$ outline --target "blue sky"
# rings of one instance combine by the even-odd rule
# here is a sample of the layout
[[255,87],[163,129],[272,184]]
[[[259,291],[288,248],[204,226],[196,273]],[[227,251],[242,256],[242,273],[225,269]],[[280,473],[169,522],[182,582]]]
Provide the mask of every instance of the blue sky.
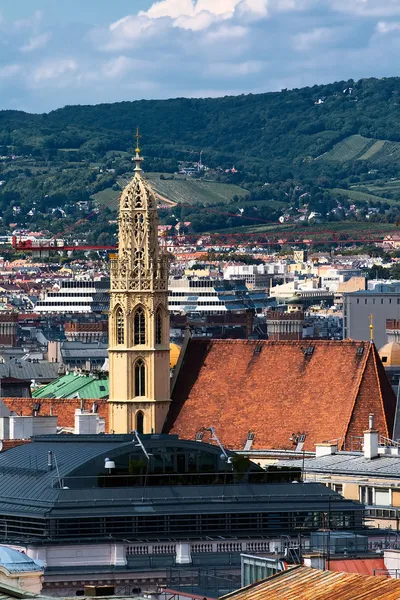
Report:
[[0,0],[0,108],[44,112],[69,104],[90,104],[147,98],[165,98],[181,96],[204,97],[278,90],[350,78],[400,76],[400,0],[57,0]]

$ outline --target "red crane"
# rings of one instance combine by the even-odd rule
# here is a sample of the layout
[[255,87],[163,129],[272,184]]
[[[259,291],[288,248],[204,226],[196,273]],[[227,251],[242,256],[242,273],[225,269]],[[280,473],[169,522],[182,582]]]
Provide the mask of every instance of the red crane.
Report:
[[[381,243],[386,235],[395,232],[373,230],[357,233],[353,232],[325,230],[312,230],[308,229],[300,231],[281,231],[257,233],[207,233],[192,235],[176,236],[169,239],[174,241],[174,246],[195,245],[210,247],[229,245],[256,245],[261,246],[288,245],[308,245],[340,244],[361,243],[365,244],[374,243]],[[53,239],[44,241],[38,240],[18,240],[17,236],[13,236],[12,241],[13,250],[29,252],[85,251],[115,251],[119,248],[115,245],[87,245],[66,243],[62,240]]]

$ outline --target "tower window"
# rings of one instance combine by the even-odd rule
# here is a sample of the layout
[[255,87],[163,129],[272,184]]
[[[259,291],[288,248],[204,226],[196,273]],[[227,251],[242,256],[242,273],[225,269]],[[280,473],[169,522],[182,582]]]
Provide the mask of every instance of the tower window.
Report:
[[140,359],[135,363],[135,396],[145,396],[146,392],[146,387],[145,382],[146,372],[144,360]]
[[118,307],[116,311],[116,340],[118,345],[123,344],[124,344],[125,334],[125,328],[124,315],[123,311],[121,307]]
[[143,412],[139,411],[136,416],[136,429],[139,434],[143,434],[144,432],[144,416]]
[[158,308],[156,315],[156,319],[155,336],[156,337],[155,342],[157,344],[162,344],[162,323],[163,325],[162,319],[162,315],[161,308]]
[[134,320],[134,345],[144,345],[146,342],[146,318],[144,310],[141,307],[136,310]]

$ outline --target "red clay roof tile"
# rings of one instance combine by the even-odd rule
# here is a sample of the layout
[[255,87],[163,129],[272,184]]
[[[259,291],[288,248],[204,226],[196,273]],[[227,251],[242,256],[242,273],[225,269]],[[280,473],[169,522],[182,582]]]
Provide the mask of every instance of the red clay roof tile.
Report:
[[383,435],[390,437],[393,429],[396,400],[374,345],[368,342],[342,341],[267,341],[190,339],[172,394],[172,403],[163,431],[179,434],[183,438],[193,439],[201,428],[214,426],[223,444],[230,448],[243,449],[250,430],[255,433],[252,449],[269,448],[293,448],[290,438],[292,433],[307,433],[304,449],[313,450],[315,443],[341,438],[341,448],[345,437],[361,435],[368,426],[368,413],[374,413],[376,426]]

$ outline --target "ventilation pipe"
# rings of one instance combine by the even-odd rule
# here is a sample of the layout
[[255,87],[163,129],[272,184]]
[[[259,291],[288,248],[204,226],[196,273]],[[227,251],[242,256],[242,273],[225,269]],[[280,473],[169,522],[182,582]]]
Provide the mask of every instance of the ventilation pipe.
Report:
[[375,459],[378,455],[379,437],[379,433],[374,427],[374,415],[370,413],[369,418],[369,429],[364,432],[364,457],[367,459]]
[[48,452],[47,469],[49,471],[53,470],[54,466],[53,461],[53,453],[50,449]]

